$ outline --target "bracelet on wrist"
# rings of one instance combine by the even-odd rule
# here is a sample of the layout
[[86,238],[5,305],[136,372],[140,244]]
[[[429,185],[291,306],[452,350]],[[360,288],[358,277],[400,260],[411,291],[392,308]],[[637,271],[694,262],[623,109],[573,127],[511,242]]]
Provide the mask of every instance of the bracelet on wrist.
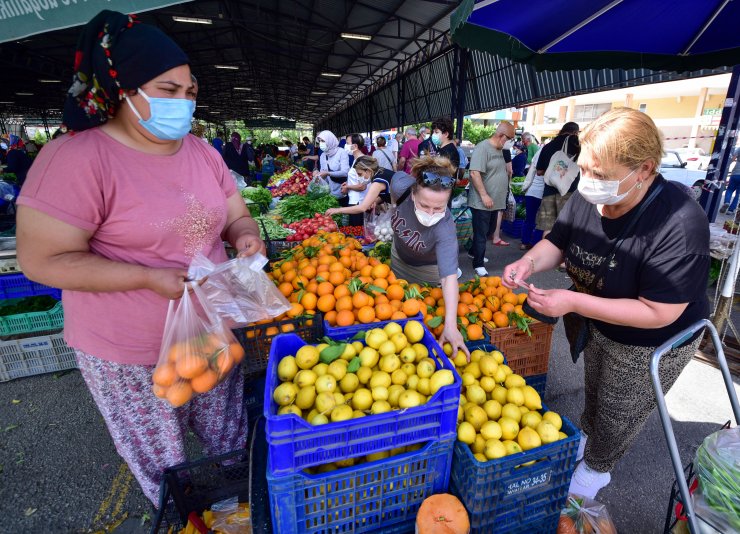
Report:
[[530,256],[526,255],[522,258],[528,259],[530,263],[530,270],[528,274],[530,274],[530,275],[535,273],[535,262],[533,258]]

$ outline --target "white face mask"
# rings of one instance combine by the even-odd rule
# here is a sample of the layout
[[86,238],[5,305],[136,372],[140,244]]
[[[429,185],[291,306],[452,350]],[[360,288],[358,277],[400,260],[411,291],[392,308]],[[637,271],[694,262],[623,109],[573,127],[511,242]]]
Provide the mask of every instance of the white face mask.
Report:
[[319,144],[319,147],[321,151],[326,151],[327,149],[327,145],[325,142],[321,141]]
[[514,140],[508,140],[504,143],[503,148],[503,149],[507,150],[511,150],[512,149],[514,144]]
[[637,182],[627,191],[621,195],[617,194],[620,184],[628,179],[638,169],[636,169],[620,180],[602,180],[598,179],[581,177],[578,186],[578,191],[585,200],[593,204],[612,205],[619,203],[626,197],[637,184]]
[[429,227],[433,226],[439,222],[445,217],[446,211],[440,213],[430,214],[420,210],[416,207],[415,200],[414,202],[414,211],[418,221],[424,226]]
[[354,151],[353,145],[345,145],[344,150],[350,155],[352,155]]

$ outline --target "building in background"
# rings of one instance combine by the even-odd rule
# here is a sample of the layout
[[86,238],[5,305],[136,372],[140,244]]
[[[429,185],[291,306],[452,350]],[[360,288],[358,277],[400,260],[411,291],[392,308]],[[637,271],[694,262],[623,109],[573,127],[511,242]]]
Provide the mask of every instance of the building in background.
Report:
[[581,128],[605,112],[616,107],[626,106],[645,112],[653,119],[664,135],[666,148],[701,148],[707,153],[711,152],[731,74],[713,76],[655,84],[574,96],[521,109],[502,110],[470,116],[473,120],[493,123],[503,120],[514,121],[518,129],[532,132],[540,141],[554,137],[565,122],[576,121]]

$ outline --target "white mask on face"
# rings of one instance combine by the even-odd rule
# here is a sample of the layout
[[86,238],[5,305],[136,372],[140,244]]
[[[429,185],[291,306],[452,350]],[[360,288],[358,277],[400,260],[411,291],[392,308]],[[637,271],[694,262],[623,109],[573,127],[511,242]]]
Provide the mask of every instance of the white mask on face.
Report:
[[429,227],[433,226],[439,222],[445,217],[446,211],[440,213],[430,214],[420,210],[416,207],[415,200],[414,202],[414,211],[418,221],[424,226]]
[[353,145],[345,145],[344,150],[350,155],[352,155],[354,151]]
[[581,177],[578,186],[578,191],[585,200],[593,204],[612,205],[619,203],[626,197],[637,184],[637,182],[627,191],[620,195],[617,194],[620,184],[628,179],[638,169],[636,169],[620,180],[602,180],[598,179]]
[[503,149],[507,150],[511,150],[512,149],[514,144],[514,140],[508,140],[504,143],[503,148]]

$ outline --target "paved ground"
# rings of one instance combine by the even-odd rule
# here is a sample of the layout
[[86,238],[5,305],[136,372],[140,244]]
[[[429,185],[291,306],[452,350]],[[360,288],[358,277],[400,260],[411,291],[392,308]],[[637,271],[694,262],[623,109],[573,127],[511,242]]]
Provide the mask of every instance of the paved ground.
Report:
[[[78,371],[27,378],[0,384],[0,516],[4,520],[0,532],[19,533],[80,532],[110,532],[123,533],[146,532],[150,526],[149,505],[116,451]],[[615,469],[611,485],[600,493],[600,500],[606,504],[622,533],[653,533],[662,532],[673,474],[659,421],[654,413],[631,450]],[[702,439],[732,416],[718,370],[692,361],[668,396],[668,402],[684,461],[688,461]],[[571,363],[561,325],[555,331],[549,369],[546,401],[551,407],[577,423],[583,404],[583,365]],[[515,239],[510,247],[489,247],[489,272],[500,274],[504,266],[521,255]],[[556,272],[538,274],[533,280],[539,287],[565,287],[569,284],[565,274]],[[462,253],[460,262],[466,276],[472,274],[469,259]],[[740,392],[740,381],[735,379],[736,390]]]

